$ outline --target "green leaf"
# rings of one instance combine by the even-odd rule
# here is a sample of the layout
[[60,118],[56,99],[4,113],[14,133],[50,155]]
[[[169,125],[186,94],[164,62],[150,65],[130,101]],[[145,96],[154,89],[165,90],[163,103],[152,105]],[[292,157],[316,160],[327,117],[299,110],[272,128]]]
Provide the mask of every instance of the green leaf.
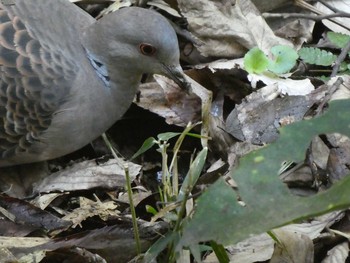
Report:
[[197,138],[201,139],[202,138],[206,138],[206,137],[199,134],[193,133],[187,133],[186,136],[193,137],[193,138]]
[[245,70],[249,72],[250,73],[257,73],[257,74],[261,73],[266,70],[269,63],[269,61],[265,54],[258,48],[256,47],[250,50],[245,54],[244,59],[244,64]]
[[[310,120],[306,120],[284,127],[280,131],[280,138],[274,143],[250,154],[240,159],[240,166],[233,171],[232,175],[238,186],[238,193],[228,186],[222,178],[211,186],[197,201],[197,208],[191,220],[184,227],[181,245],[185,246],[203,241],[213,240],[218,243],[225,245],[236,243],[243,240],[251,235],[261,233],[294,221],[340,209],[350,206],[350,175],[334,185],[328,190],[310,197],[293,196],[287,187],[278,177],[278,172],[281,163],[286,160],[302,161],[305,157],[305,152],[312,138],[319,134],[338,132],[350,137],[350,100],[338,100],[330,103],[329,109],[324,115]],[[236,201],[241,200],[245,203],[244,207]]]
[[191,191],[193,187],[196,183],[203,169],[205,162],[208,150],[207,146],[201,150],[201,151],[197,156],[193,162],[191,163],[190,168],[183,182],[178,195],[177,201],[182,201],[186,193]]
[[299,53],[300,58],[305,62],[311,64],[322,66],[328,66],[332,65],[335,61],[337,57],[337,56],[330,52],[325,51],[318,48],[301,48],[298,53]]
[[220,263],[229,263],[230,261],[230,260],[226,252],[225,248],[221,245],[220,245],[213,241],[211,241],[210,244],[214,251],[216,256]]
[[[197,244],[195,244],[190,246],[189,245],[189,249],[193,257],[196,261],[196,262],[200,263],[202,262],[201,253],[201,246]],[[207,250],[211,251],[212,250],[211,247],[205,251],[209,251]]]
[[153,214],[151,215],[156,215],[158,212],[155,208],[149,205],[146,205],[146,210],[147,212]]
[[160,140],[164,141],[168,141],[170,139],[180,135],[182,133],[172,132],[167,132],[165,133],[161,133],[157,135],[157,138]]
[[329,31],[331,32],[327,32],[327,37],[330,41],[331,43],[340,48],[344,48],[346,45],[350,40],[350,36],[340,33],[333,32]]
[[162,237],[157,240],[148,250],[145,254],[143,261],[144,262],[153,262],[156,257],[169,245],[172,243],[176,245],[179,239],[179,234],[176,232],[169,232]]
[[157,143],[157,142],[154,137],[149,137],[149,138],[145,140],[143,144],[140,148],[131,158],[131,160],[132,160],[140,155],[151,148],[151,147]]
[[297,58],[298,60],[298,53],[292,48],[288,46],[279,45],[271,48],[271,52],[274,56],[274,60],[269,62],[268,69],[273,72],[277,74],[281,74],[289,72],[294,66],[296,63]]

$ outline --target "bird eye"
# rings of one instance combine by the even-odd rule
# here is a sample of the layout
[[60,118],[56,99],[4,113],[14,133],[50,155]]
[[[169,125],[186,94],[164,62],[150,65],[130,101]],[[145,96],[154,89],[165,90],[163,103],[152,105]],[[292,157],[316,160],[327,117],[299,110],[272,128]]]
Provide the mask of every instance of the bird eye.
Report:
[[156,48],[150,44],[145,43],[141,43],[139,46],[140,52],[144,55],[148,56],[152,56],[156,52]]

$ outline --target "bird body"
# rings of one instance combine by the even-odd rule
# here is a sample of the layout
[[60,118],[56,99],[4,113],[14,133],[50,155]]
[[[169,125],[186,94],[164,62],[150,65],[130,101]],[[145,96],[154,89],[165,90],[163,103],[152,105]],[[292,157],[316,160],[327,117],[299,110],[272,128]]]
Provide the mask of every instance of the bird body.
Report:
[[179,65],[179,54],[176,34],[165,18],[155,12],[135,7],[122,9],[107,15],[98,21],[67,0],[10,0],[0,5],[0,166],[6,166],[52,159],[67,154],[84,146],[105,131],[124,114],[132,102],[143,73],[156,73],[169,76],[178,83],[185,83],[182,71]]

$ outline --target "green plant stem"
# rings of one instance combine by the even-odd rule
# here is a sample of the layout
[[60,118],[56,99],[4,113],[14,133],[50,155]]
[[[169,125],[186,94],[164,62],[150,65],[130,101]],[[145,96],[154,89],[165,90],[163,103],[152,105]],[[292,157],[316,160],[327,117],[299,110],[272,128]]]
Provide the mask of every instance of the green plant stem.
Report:
[[140,240],[137,222],[135,207],[133,202],[131,184],[129,170],[127,163],[122,163],[113,148],[105,133],[104,134],[103,132],[102,137],[105,143],[111,152],[113,156],[117,161],[119,165],[123,167],[124,169],[126,180],[126,185],[130,207],[132,218],[133,228],[137,254],[140,255],[141,253],[141,249]]
[[135,207],[133,202],[131,184],[129,172],[129,169],[127,165],[124,168],[126,179],[127,189],[130,206],[132,217],[133,228],[134,232],[134,236],[136,244],[136,250],[138,255],[142,254],[141,253],[141,247],[139,234],[137,222]]
[[188,123],[184,131],[181,133],[174,146],[173,155],[170,165],[168,170],[171,175],[172,173],[172,191],[171,195],[175,197],[175,199],[178,195],[179,184],[179,180],[177,162],[178,153],[183,142],[186,136],[193,127],[197,125],[198,124],[194,124]]
[[175,197],[179,196],[178,195],[179,187],[179,178],[177,161],[175,162],[174,163],[174,167],[172,173],[173,177],[172,175],[172,191]]
[[[186,211],[186,203],[190,194],[191,189],[187,188],[185,193],[184,198],[181,204],[180,211],[179,209],[177,220],[174,229],[174,231],[180,231],[180,230],[182,219]],[[189,175],[190,177],[190,174]]]
[[167,163],[168,159],[167,152],[166,154],[167,148],[167,142],[162,142],[159,146],[161,151],[162,159],[162,178],[163,190],[163,194],[164,202],[168,202],[169,198],[171,195],[170,179],[170,175]]
[[172,170],[182,143],[184,139],[188,133],[193,127],[197,125],[198,124],[192,124],[190,123],[192,122],[188,123],[184,131],[181,133],[174,146],[173,157],[171,163],[169,167],[169,171],[173,171]]
[[[189,189],[188,189],[185,194],[185,198],[183,200],[181,204],[180,211],[179,209],[177,220],[175,226],[173,230],[174,233],[180,233],[181,222],[183,221],[182,219],[185,213],[186,209],[186,205],[187,199],[190,193]],[[168,258],[169,262],[175,262],[175,255],[171,253],[174,253],[174,241],[170,243],[168,247],[167,260]]]

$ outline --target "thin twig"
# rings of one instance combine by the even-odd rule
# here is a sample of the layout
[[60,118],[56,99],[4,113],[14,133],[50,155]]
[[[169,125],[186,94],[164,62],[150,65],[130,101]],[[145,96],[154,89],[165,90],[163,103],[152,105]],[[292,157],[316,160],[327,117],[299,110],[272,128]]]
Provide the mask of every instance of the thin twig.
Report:
[[263,16],[265,18],[285,18],[283,19],[291,18],[306,19],[315,21],[319,21],[336,17],[345,17],[350,18],[350,14],[345,12],[336,12],[338,13],[319,15],[310,14],[292,13],[264,13]]
[[[294,0],[294,4],[297,6],[301,7],[310,11],[318,15],[326,15],[320,11],[316,8],[310,4],[306,2],[303,0]],[[328,20],[342,27],[348,29],[346,30],[350,30],[350,28],[331,18],[328,18]],[[335,8],[331,8],[332,11]],[[343,13],[341,12],[335,12],[338,13]],[[323,2],[321,1],[320,1],[321,3]]]
[[329,89],[325,96],[323,100],[317,108],[315,112],[317,117],[319,115],[322,113],[322,112],[326,103],[330,100],[333,94],[338,90],[339,86],[343,83],[343,79],[340,77],[337,78],[337,79]]
[[339,70],[341,64],[345,59],[347,57],[350,50],[350,40],[349,40],[345,47],[342,48],[341,52],[337,58],[334,64],[332,72],[330,77],[335,77],[337,74]]
[[341,12],[342,11],[338,9],[333,6],[329,5],[326,1],[319,0],[318,2],[319,2],[335,13]]

